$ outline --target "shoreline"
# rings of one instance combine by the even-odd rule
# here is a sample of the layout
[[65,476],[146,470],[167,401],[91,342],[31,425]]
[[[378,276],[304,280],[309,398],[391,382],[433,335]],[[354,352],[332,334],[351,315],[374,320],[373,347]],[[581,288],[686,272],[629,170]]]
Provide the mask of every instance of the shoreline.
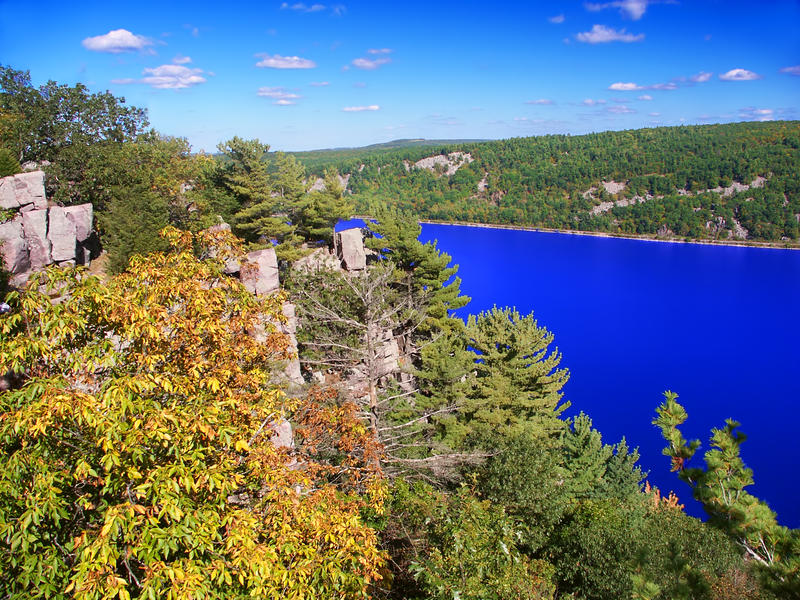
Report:
[[[546,228],[542,227],[463,222],[457,221],[448,221],[424,220],[420,219],[418,223],[423,224],[443,225],[524,231],[558,234],[580,235],[616,239],[627,239],[662,243],[691,244],[713,246],[719,246],[760,248],[786,250],[800,250],[800,244],[796,243],[790,245],[786,242],[746,241],[692,239],[688,241],[680,238],[661,238],[644,235],[624,234],[617,234],[605,232]],[[352,218],[368,219],[370,217],[357,216]]]

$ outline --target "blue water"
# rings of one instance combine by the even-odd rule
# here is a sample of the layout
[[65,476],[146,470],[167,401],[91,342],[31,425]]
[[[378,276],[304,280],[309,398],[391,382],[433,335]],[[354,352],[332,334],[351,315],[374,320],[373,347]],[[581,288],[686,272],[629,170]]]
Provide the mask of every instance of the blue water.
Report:
[[777,512],[781,525],[800,527],[800,330],[800,251],[663,243],[560,234],[439,225],[423,225],[422,241],[436,240],[459,267],[463,293],[473,301],[458,313],[462,317],[498,306],[515,306],[523,315],[533,311],[539,324],[551,331],[572,377],[563,390],[571,403],[570,416],[584,410],[610,444],[625,436],[630,446],[640,448],[642,468],[650,472],[648,479],[665,493],[673,489],[693,516],[704,514],[691,497],[690,488],[670,472],[660,433],[651,423],[665,390],[676,391],[689,414],[683,436],[700,439],[706,452],[711,428],[724,426],[725,418],[736,418],[749,438],[741,450],[746,464],[754,470],[755,485],[747,490],[764,500]]

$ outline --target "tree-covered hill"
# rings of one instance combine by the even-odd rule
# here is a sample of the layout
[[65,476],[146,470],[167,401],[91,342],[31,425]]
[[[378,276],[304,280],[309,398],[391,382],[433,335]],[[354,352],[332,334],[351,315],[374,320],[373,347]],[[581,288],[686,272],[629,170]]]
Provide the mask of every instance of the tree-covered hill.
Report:
[[[365,210],[375,199],[412,210],[425,219],[606,232],[614,234],[729,240],[796,241],[800,232],[800,184],[795,176],[800,170],[800,123],[793,121],[776,122],[672,127],[591,134],[582,136],[556,135],[478,143],[469,142],[380,150],[368,149],[318,154],[306,166],[312,174],[333,166],[343,174],[351,174],[348,189],[353,193],[357,209]],[[454,152],[468,153],[473,160],[446,177],[443,169],[413,167],[413,163],[439,153],[443,158]]]
[[438,153],[441,149],[460,144],[479,144],[489,140],[466,139],[462,140],[432,140],[416,138],[418,139],[402,139],[355,148],[346,148],[324,149],[289,153],[313,172],[322,173],[324,169],[338,165],[344,161],[348,162],[354,159],[356,164],[366,156],[371,156],[375,157],[395,154],[397,150],[411,150],[413,157],[420,153],[416,150],[421,150],[421,157],[428,156],[432,151]]

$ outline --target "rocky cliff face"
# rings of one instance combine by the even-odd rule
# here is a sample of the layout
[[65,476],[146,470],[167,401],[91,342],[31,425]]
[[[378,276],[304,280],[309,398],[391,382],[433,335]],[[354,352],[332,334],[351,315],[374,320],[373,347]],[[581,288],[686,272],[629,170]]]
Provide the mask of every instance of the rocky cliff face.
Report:
[[93,228],[93,208],[91,204],[67,207],[53,206],[48,207],[44,186],[44,172],[34,171],[0,179],[0,207],[15,214],[10,220],[0,224],[0,241],[5,268],[12,274],[11,285],[18,287],[28,280],[31,273],[52,264],[73,264],[88,265],[92,259],[99,255],[100,247]]

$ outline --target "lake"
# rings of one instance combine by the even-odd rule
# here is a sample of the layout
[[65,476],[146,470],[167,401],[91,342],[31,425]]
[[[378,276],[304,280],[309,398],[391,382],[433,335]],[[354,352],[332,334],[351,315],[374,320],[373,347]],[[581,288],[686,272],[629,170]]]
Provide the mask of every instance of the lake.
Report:
[[515,306],[523,315],[533,312],[539,324],[551,331],[571,377],[563,392],[572,405],[567,414],[588,413],[606,443],[617,443],[624,435],[631,447],[640,447],[642,468],[650,473],[648,479],[665,493],[674,490],[691,515],[702,516],[703,512],[691,498],[690,488],[669,471],[669,460],[661,454],[663,439],[651,422],[665,390],[674,390],[689,413],[683,436],[702,440],[701,454],[709,449],[710,430],[733,417],[749,439],[742,447],[743,459],[754,472],[755,485],[747,490],[770,504],[784,526],[800,527],[800,327],[800,251],[667,243],[538,232],[427,224],[422,228],[422,241],[438,240],[439,249],[451,255],[462,279],[462,292],[473,300],[458,314],[463,317],[499,306]]

